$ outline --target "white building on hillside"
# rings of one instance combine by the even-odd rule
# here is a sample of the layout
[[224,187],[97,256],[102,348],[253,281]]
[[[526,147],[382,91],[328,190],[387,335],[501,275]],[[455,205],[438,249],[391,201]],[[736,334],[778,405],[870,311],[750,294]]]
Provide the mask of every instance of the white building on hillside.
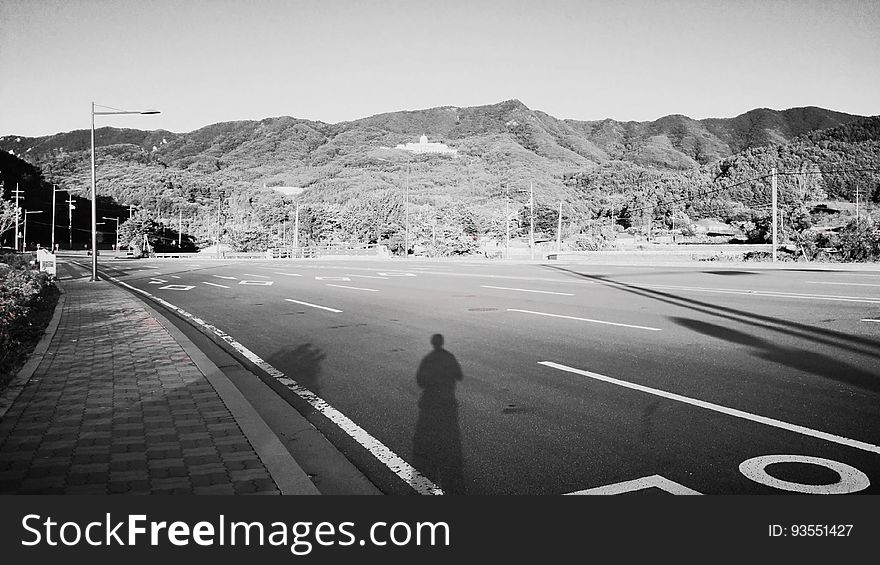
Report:
[[395,147],[398,149],[409,151],[416,153],[430,153],[449,154],[457,157],[457,150],[449,148],[448,146],[442,143],[432,142],[428,142],[428,139],[426,135],[422,135],[418,143],[412,143],[400,144]]

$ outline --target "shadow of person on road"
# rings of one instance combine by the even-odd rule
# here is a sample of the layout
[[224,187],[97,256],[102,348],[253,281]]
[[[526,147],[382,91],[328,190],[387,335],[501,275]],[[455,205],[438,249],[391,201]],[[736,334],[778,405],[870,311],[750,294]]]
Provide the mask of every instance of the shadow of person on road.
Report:
[[309,342],[298,346],[293,349],[284,349],[273,354],[266,362],[285,373],[293,379],[316,394],[320,393],[321,362],[327,357],[320,348],[313,347]]
[[446,494],[464,494],[463,464],[460,432],[458,418],[458,405],[455,395],[456,383],[464,378],[461,367],[453,354],[443,348],[444,340],[442,334],[435,334],[430,338],[434,349],[421,360],[415,380],[423,392],[418,403],[419,411],[413,442],[414,463],[416,468],[442,488]]

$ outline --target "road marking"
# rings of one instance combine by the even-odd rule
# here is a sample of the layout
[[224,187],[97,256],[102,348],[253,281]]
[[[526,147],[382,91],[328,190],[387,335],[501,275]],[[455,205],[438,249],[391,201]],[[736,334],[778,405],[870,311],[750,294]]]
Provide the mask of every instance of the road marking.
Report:
[[880,319],[861,319],[862,322],[876,322],[880,323]]
[[809,284],[817,284],[834,285],[857,286],[880,287],[880,284],[866,283],[839,282],[819,281],[805,281]]
[[378,276],[366,275],[348,274],[345,276],[352,277],[362,278],[377,279],[388,280],[388,277]]
[[162,279],[155,279],[155,278],[148,282],[148,284],[164,284],[169,282],[169,281]]
[[195,287],[191,285],[175,285],[167,285],[163,287],[159,287],[159,290],[169,290],[182,291],[186,291],[190,290]]
[[273,272],[276,274],[288,276],[291,276],[302,277],[303,275],[297,273],[277,272]]
[[418,493],[424,495],[444,495],[443,489],[426,477],[390,449],[320,397],[268,363],[238,342],[230,335],[216,327],[186,311],[156,296],[111,277],[111,280],[147,296],[166,307],[176,311],[205,330],[217,336],[294,393],[303,399],[366,449],[378,460]]
[[486,285],[479,285],[484,288],[515,291],[535,293],[551,294],[556,295],[573,296],[575,295],[571,293],[567,293],[547,291],[528,289],[505,287],[494,286]]
[[331,284],[327,284],[327,286],[350,289],[365,291],[378,292],[378,290],[377,289],[365,288],[357,287],[342,285]]
[[880,446],[840,436],[762,416],[704,401],[699,400],[617,379],[596,373],[575,368],[549,361],[542,361],[537,364],[564,371],[577,374],[612,384],[658,396],[747,420],[778,428],[869,452],[880,454]]
[[880,303],[880,299],[875,299],[860,297],[832,295],[810,294],[790,293],[771,291],[706,288],[707,287],[693,287],[651,284],[624,285],[610,281],[605,281],[605,284],[614,287],[619,287],[625,289],[651,289],[678,290],[727,294],[734,294],[780,298],[794,298],[814,300],[824,300],[869,303]]
[[415,277],[417,274],[406,272],[377,272],[377,274],[381,276],[392,277]]
[[701,495],[701,493],[664,477],[660,475],[654,475],[646,477],[569,493],[566,495],[616,495],[651,488],[657,488],[666,492],[677,495]]
[[336,313],[342,313],[343,311],[337,309],[319,305],[313,304],[308,302],[300,301],[292,299],[285,299],[286,301],[298,304],[316,308],[325,310],[330,311]]
[[275,282],[270,280],[268,281],[260,280],[254,281],[242,280],[237,284],[242,285],[265,286],[270,286]]
[[216,287],[226,288],[227,289],[231,287],[225,285],[213,283],[205,281],[203,281],[203,285],[204,284]]
[[[760,484],[778,489],[807,494],[849,494],[863,490],[870,486],[870,480],[865,474],[853,467],[837,461],[817,457],[797,455],[767,455],[748,459],[739,465],[740,472],[748,478]],[[765,468],[769,465],[781,463],[803,463],[826,467],[837,473],[840,477],[839,481],[831,484],[821,484],[817,485],[792,482],[779,479],[766,472]]]
[[229,280],[237,280],[236,277],[227,276],[219,275],[214,274],[213,277],[218,278]]
[[662,331],[662,329],[658,328],[643,326],[620,323],[570,316],[518,309],[507,309],[507,311],[525,313],[550,317],[554,317],[601,324],[647,330],[650,331]]
[[349,281],[352,280],[348,277],[341,277],[329,276],[323,277],[319,276],[315,276],[315,280],[324,280],[345,281]]
[[202,265],[196,264],[190,264],[186,266],[193,267],[199,267]]
[[170,275],[171,278],[179,279],[182,277],[174,275]]
[[264,275],[263,275],[248,273],[243,273],[247,276],[251,276],[259,278],[272,278]]

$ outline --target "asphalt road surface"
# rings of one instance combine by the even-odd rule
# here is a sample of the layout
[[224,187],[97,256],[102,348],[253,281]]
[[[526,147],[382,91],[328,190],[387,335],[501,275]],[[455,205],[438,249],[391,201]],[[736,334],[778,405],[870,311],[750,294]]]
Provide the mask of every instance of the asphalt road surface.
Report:
[[602,493],[689,494],[880,493],[880,270],[812,270],[703,264],[671,267],[471,262],[332,260],[313,261],[107,260],[100,267],[126,284],[156,297],[226,334],[226,338],[310,410],[313,421],[382,490],[389,493],[534,494]]

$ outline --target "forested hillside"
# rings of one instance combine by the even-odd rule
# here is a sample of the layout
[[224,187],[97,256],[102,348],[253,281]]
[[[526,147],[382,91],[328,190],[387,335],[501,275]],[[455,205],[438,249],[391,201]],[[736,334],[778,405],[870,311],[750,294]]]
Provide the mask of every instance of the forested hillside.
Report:
[[[829,199],[880,201],[880,174],[875,170],[880,164],[880,117],[867,118],[816,108],[799,108],[781,111],[758,109],[733,118],[696,120],[683,116],[667,116],[652,122],[582,121],[558,119],[513,100],[497,104],[470,108],[445,107],[383,114],[349,122],[330,124],[287,117],[216,124],[185,134],[104,128],[96,129],[98,193],[114,200],[98,203],[109,211],[113,204],[138,207],[154,220],[176,229],[178,224],[200,244],[212,242],[220,228],[221,238],[241,249],[264,247],[290,238],[296,204],[300,204],[301,241],[384,242],[395,248],[401,245],[408,201],[412,242],[439,254],[473,251],[480,236],[503,238],[507,209],[514,237],[528,230],[529,189],[534,189],[538,233],[555,234],[558,208],[562,202],[565,238],[576,242],[597,234],[601,225],[647,230],[689,226],[694,220],[711,217],[740,224],[748,232],[761,225],[769,202],[769,171],[778,169],[781,201],[789,217],[800,217],[812,202]],[[51,193],[51,183],[84,197],[90,185],[89,131],[77,131],[39,138],[2,137],[0,148],[34,165],[40,191]],[[457,150],[457,156],[409,153],[393,147],[417,140],[422,133]],[[284,195],[274,187],[299,187],[298,196]]]

